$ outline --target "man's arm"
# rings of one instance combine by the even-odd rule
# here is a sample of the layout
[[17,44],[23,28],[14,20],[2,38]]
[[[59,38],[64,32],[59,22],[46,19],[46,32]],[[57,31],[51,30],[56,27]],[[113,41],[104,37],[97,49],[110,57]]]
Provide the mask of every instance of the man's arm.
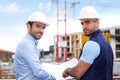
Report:
[[67,68],[63,73],[63,77],[66,77],[70,75],[70,76],[74,77],[79,78],[83,75],[85,74],[85,73],[88,69],[93,63],[95,59],[99,56],[100,52],[100,48],[99,44],[93,41],[89,41],[87,42],[86,42],[83,49],[82,54],[78,62],[77,66],[76,66],[72,68]]
[[77,65],[76,66],[72,68],[68,68],[64,70],[63,74],[62,74],[64,78],[68,76],[73,76],[71,77],[79,78],[83,75],[85,74],[85,73],[91,65],[91,64],[85,62],[81,60],[79,60]]

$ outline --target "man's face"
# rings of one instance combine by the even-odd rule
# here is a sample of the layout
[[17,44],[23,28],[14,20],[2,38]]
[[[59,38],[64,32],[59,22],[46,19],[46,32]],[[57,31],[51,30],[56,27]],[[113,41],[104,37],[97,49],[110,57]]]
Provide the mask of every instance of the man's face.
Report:
[[93,32],[95,32],[98,27],[96,21],[95,23],[94,19],[82,19],[81,22],[81,26],[82,24],[83,31],[86,36],[91,36]]
[[38,22],[33,22],[32,25],[27,25],[28,29],[28,33],[30,34],[37,40],[41,38],[44,32],[44,30],[46,26],[45,24]]

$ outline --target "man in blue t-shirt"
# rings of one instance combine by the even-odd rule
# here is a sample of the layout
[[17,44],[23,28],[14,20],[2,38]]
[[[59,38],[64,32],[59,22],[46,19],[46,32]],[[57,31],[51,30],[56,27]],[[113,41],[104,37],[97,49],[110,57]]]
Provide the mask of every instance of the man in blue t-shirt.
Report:
[[71,68],[69,68],[65,69],[63,73],[62,74],[64,78],[65,78],[69,76],[71,76],[77,78],[79,80],[114,80],[112,79],[113,65],[113,54],[112,49],[110,45],[107,41],[103,36],[100,29],[99,28],[99,17],[97,12],[96,9],[91,6],[88,6],[86,7],[81,10],[80,16],[79,20],[80,19],[84,34],[89,37],[89,39],[84,45],[82,50],[80,54],[78,63],[75,67]]

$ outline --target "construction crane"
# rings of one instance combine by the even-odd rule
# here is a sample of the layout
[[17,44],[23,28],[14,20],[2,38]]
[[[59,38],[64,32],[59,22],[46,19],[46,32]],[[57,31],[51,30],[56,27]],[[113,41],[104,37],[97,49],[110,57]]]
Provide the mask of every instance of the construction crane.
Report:
[[[58,62],[59,64],[60,59],[59,46],[58,44],[59,40],[59,20],[60,22],[59,17],[59,0],[52,0],[52,2],[56,2],[57,8],[57,34],[56,38],[57,36],[56,49],[56,62]],[[63,20],[65,24],[65,30],[64,41],[67,42],[67,38],[66,25],[67,27],[66,22],[66,15],[67,17],[66,8],[66,2],[67,4],[66,0],[64,0],[64,11],[65,9],[64,14],[64,20]],[[68,57],[68,53],[67,46],[65,46],[64,49],[64,54],[63,58],[66,63]],[[75,6],[78,4],[80,4],[80,2],[75,2],[75,0],[72,4],[72,8],[74,9],[73,13],[74,11],[74,19],[75,17]],[[66,45],[67,45],[67,44],[66,43]]]
[[[59,64],[60,59],[59,48],[58,41],[59,43],[59,20],[60,22],[59,17],[59,7],[58,3],[59,5],[59,0],[52,0],[52,2],[55,1],[57,6],[57,36],[56,49],[56,60]],[[63,20],[65,24],[65,30],[64,41],[67,41],[67,37],[66,28],[66,0],[64,0],[64,11],[65,9],[64,14],[64,20]],[[67,61],[68,56],[67,47],[65,45],[64,50],[64,61]]]
[[72,2],[72,4],[71,8],[73,8],[73,16],[74,20],[76,17],[75,10],[76,12],[75,7],[77,4],[80,4],[80,2],[77,2],[74,0],[74,2]]

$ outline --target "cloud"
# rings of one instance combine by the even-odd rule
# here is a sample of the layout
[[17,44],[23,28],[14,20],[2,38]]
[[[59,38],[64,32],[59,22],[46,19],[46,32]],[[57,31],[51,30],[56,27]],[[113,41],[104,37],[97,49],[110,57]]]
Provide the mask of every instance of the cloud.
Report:
[[46,9],[49,11],[51,7],[51,3],[50,2],[46,4]]
[[0,6],[0,10],[1,12],[10,13],[19,13],[28,11],[28,9],[24,8],[22,8],[15,2],[12,3],[8,5],[2,6]]
[[25,26],[26,25],[20,24],[16,25],[12,25],[14,26],[8,25],[8,28],[7,28],[2,29],[2,31],[0,31],[0,48],[11,51],[15,52],[16,47],[20,40],[24,37],[27,32],[27,30]]
[[112,2],[114,0],[98,0],[103,3],[108,2]]
[[19,42],[21,39],[21,37],[17,36],[18,37],[12,36],[1,36],[0,45],[1,43],[0,48],[3,49],[8,50],[14,52],[15,52],[16,47]]
[[51,8],[51,3],[50,2],[46,4],[42,3],[39,4],[38,7],[40,10],[41,11],[45,11],[43,10],[49,11]]
[[45,4],[42,3],[41,2],[38,6],[41,11],[43,10],[43,5]]
[[100,25],[101,28],[110,27],[118,25],[120,25],[120,21],[119,23],[120,20],[120,16],[118,15],[110,16],[112,15],[104,15],[106,16],[102,16],[100,22],[101,27]]

